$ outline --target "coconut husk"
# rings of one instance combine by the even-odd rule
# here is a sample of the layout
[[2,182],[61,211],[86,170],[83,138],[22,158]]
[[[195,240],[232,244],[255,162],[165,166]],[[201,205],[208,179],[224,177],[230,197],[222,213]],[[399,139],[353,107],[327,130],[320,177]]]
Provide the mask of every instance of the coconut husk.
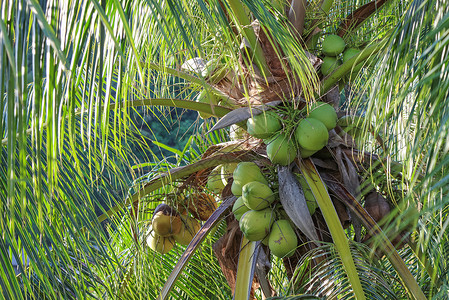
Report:
[[[283,55],[280,49],[275,50],[272,45],[273,39],[267,36],[267,33],[261,28],[257,20],[251,24],[264,54],[270,73],[263,77],[255,64],[252,63],[251,70],[247,68],[247,64],[253,60],[247,56],[247,50],[250,46],[244,38],[241,48],[239,60],[243,73],[236,76],[240,78],[240,91],[242,96],[238,99],[235,92],[236,84],[228,91],[222,89],[223,93],[230,95],[230,91],[234,91],[232,94],[236,100],[234,104],[240,106],[259,105],[277,100],[292,99],[294,95],[300,95],[302,90],[299,83],[292,81],[291,70],[289,69],[287,60],[283,61],[278,57]],[[310,58],[312,64],[316,60]],[[244,86],[249,93],[242,89]]]
[[372,191],[374,192],[371,192],[365,196],[365,201],[364,208],[377,223],[378,223],[386,216],[391,212],[390,207],[388,203],[384,197],[380,194],[378,192]]
[[[388,227],[388,224],[384,224],[383,219],[391,213],[390,205],[385,197],[384,197],[379,193],[375,191],[371,191],[365,198],[364,208],[376,222],[380,224],[381,228],[384,229]],[[399,228],[385,232],[393,245],[398,249],[402,249],[409,240],[410,231],[413,226],[410,227],[403,230]],[[369,231],[365,236],[363,240],[364,242],[369,244],[372,248],[373,244],[371,239],[373,236]]]
[[[266,60],[269,68],[271,72],[274,77],[285,77],[285,71],[283,68],[283,64],[286,68],[286,64],[281,62],[270,40],[273,41],[273,38],[268,36],[266,32],[261,28],[259,24],[255,24],[255,32],[261,46],[265,55]],[[278,53],[280,51],[281,56],[283,56],[281,49],[278,49]]]
[[203,192],[198,193],[193,193],[189,194],[186,198],[186,206],[193,217],[197,219],[202,221],[206,221],[212,214],[217,208],[217,202],[213,196],[209,194]]
[[350,215],[349,215],[347,207],[339,200],[337,198],[333,197],[331,198],[338,216],[341,224],[344,229],[348,228],[351,224],[353,220],[352,220]]
[[189,190],[194,190],[198,192],[202,192],[207,183],[208,177],[213,169],[214,168],[207,168],[193,173],[185,179],[182,183],[177,189],[179,193],[184,193]]
[[231,189],[233,180],[232,177],[228,180],[228,184],[223,188],[221,195],[221,198],[224,199],[228,198],[233,196]]

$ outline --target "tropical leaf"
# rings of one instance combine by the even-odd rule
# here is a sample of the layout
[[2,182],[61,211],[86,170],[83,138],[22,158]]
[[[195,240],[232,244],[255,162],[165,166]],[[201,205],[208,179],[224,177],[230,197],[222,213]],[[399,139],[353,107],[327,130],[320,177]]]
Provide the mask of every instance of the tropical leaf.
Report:
[[[364,163],[363,178],[367,190],[373,189],[384,195],[395,212],[381,223],[386,233],[407,229],[411,237],[406,247],[396,252],[388,245],[402,268],[409,269],[409,282],[416,281],[413,291],[423,290],[427,297],[445,298],[448,288],[448,231],[447,120],[448,6],[446,0],[387,1],[380,10],[370,1],[312,0],[306,7],[293,0],[292,11],[289,3],[262,1],[113,1],[6,1],[0,4],[0,135],[2,142],[0,153],[0,227],[2,231],[0,242],[0,290],[4,298],[68,298],[154,298],[185,248],[180,247],[163,256],[150,252],[136,236],[145,226],[152,208],[174,185],[170,178],[183,177],[196,168],[206,168],[228,161],[228,157],[211,157],[206,164],[195,164],[210,145],[227,141],[225,129],[206,134],[214,120],[192,124],[203,134],[187,139],[190,144],[180,150],[157,139],[156,122],[168,134],[172,129],[163,122],[179,119],[180,108],[224,116],[236,106],[252,106],[252,101],[290,100],[302,97],[308,102],[334,88],[334,100],[345,99],[342,109],[353,110],[367,120],[355,142],[368,157],[375,157],[374,164]],[[171,290],[173,299],[229,299],[232,294],[209,246],[225,232],[222,225],[207,237]],[[362,286],[368,297],[406,297],[393,263],[382,257],[374,269],[367,254],[350,246]],[[345,63],[321,83],[307,53],[318,54],[323,34],[336,33],[341,23],[351,27],[351,33],[344,36],[347,47],[365,48],[360,55]],[[340,257],[330,248],[324,251],[327,256],[317,273],[334,280],[335,290],[323,285],[320,292],[331,291],[335,297],[346,298],[352,294]],[[197,74],[181,69],[182,64],[193,58],[217,63],[217,70],[225,70],[223,77]],[[268,276],[278,291],[284,292],[287,275],[280,260],[273,260],[273,269]],[[141,132],[135,132],[133,126],[148,115],[149,133],[167,157],[154,153]],[[357,77],[345,85],[345,92],[337,95],[335,86],[360,61],[366,62]],[[220,106],[191,101],[204,88],[221,99]],[[275,91],[269,95],[261,93],[267,87]],[[356,16],[351,20],[345,20],[352,12]],[[212,82],[211,78],[222,78],[222,82]],[[356,204],[353,211],[363,212]],[[137,203],[142,210],[135,214]],[[293,27],[288,20],[298,21]],[[153,181],[162,172],[168,172]]]

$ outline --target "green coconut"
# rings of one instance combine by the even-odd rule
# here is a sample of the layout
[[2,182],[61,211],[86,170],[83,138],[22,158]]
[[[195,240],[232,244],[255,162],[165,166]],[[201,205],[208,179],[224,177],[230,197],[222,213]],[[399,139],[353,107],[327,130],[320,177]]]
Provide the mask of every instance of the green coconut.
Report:
[[221,178],[224,185],[227,185],[228,183],[229,178],[231,178],[235,169],[237,168],[238,163],[225,163],[227,164],[222,164],[221,174]]
[[277,114],[271,111],[266,111],[247,120],[247,132],[252,136],[257,138],[264,139],[268,138],[274,135],[278,131],[282,128],[282,124]]
[[316,119],[320,121],[326,126],[327,130],[331,130],[331,129],[335,128],[338,119],[337,114],[335,110],[332,106],[327,103],[318,101],[319,102],[316,102],[312,105],[311,110],[308,117]]
[[[210,93],[206,90],[202,90],[198,95],[195,100],[197,102],[209,104],[212,106],[218,105],[219,98],[215,95],[211,93]],[[211,117],[214,115],[203,112],[198,112],[201,118],[206,119]]]
[[317,152],[317,150],[307,150],[301,147],[299,147],[299,151],[301,158],[306,158],[311,156]]
[[323,62],[321,65],[321,71],[324,76],[326,76],[333,72],[337,67],[341,65],[341,62],[335,57],[329,56],[327,56],[323,58]]
[[[355,48],[350,48],[346,50],[345,50],[343,54],[343,63],[347,61],[353,57],[354,56],[359,54],[360,52],[360,50]],[[358,61],[357,65],[356,65],[352,67],[350,73],[349,78],[351,79],[354,75],[358,74],[363,66],[363,62]]]
[[354,56],[360,53],[360,50],[355,48],[349,48],[344,51],[342,61],[343,59],[343,63],[349,60],[350,59]]
[[333,35],[327,35],[324,40],[322,44],[322,51],[325,55],[330,56],[336,56],[344,51],[346,45],[344,41],[340,36],[331,34]]
[[221,173],[222,169],[222,165],[219,165],[214,168],[209,175],[208,178],[206,186],[210,190],[214,193],[219,194],[221,193],[225,186],[222,180]]
[[241,221],[240,220],[243,214],[250,210],[244,203],[242,197],[238,197],[233,206],[232,211],[237,221]]
[[280,258],[292,256],[298,246],[298,240],[296,235],[289,221],[285,220],[277,220],[273,225],[269,237],[269,247],[272,254]]
[[249,208],[255,210],[261,210],[267,208],[275,200],[275,196],[272,190],[266,184],[255,181],[245,184],[242,188],[242,195],[243,203]]
[[247,239],[251,241],[258,241],[263,239],[270,233],[270,229],[273,223],[274,215],[269,207],[265,209],[257,211],[255,210],[250,210],[244,214],[241,218],[239,222],[240,229],[244,234]]
[[181,217],[182,219],[182,225],[181,229],[179,233],[173,236],[174,240],[180,244],[186,246],[189,244],[197,232],[200,230],[201,226],[199,222],[195,219],[191,217],[187,216],[183,217]]
[[305,118],[300,121],[295,131],[295,138],[299,146],[307,150],[315,150],[317,151],[321,149],[327,144],[329,136],[328,131],[325,125],[320,121],[316,119],[312,118]]
[[267,155],[271,162],[282,165],[286,166],[293,162],[296,156],[297,152],[296,147],[294,141],[285,134],[279,133],[267,142]]
[[233,173],[233,182],[231,188],[231,192],[236,196],[242,195],[242,187],[246,184],[253,181],[257,181],[268,185],[267,181],[261,172],[260,168],[256,164],[252,162],[239,162]]
[[157,234],[152,230],[150,228],[150,232],[146,240],[147,244],[152,250],[162,254],[165,254],[169,252],[173,247],[175,243],[174,239],[171,237],[163,237]]

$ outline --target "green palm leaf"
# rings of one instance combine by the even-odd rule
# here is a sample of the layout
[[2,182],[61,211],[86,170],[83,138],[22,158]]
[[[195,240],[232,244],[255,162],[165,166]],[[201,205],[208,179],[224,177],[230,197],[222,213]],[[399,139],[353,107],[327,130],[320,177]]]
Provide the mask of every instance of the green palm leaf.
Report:
[[[145,196],[163,195],[164,187],[148,184],[149,169],[155,172],[194,163],[209,146],[228,139],[224,131],[186,139],[190,142],[182,151],[151,137],[167,157],[156,154],[134,129],[144,105],[154,119],[148,126],[155,135],[156,122],[176,121],[177,107],[223,116],[231,109],[190,101],[204,88],[225,99],[247,104],[252,90],[244,84],[248,78],[256,78],[261,86],[270,80],[270,68],[277,57],[282,57],[276,70],[291,69],[285,81],[292,93],[280,97],[313,99],[314,95],[326,93],[352,66],[349,61],[320,83],[303,47],[310,44],[309,53],[319,48],[322,38],[314,32],[330,33],[337,31],[342,20],[368,1],[310,1],[306,9],[304,42],[289,24],[283,2],[251,1],[90,1],[8,1],[1,3],[0,36],[0,136],[2,140],[0,155],[0,226],[2,233],[0,240],[0,291],[4,298],[134,298],[141,297],[154,298],[184,249],[180,247],[162,258],[134,239],[133,231],[144,227],[148,215],[143,215],[138,225],[127,202],[143,183]],[[448,83],[447,78],[448,50],[448,6],[445,0],[390,1],[343,37],[349,46],[363,47],[375,40],[386,41],[368,47],[366,55],[377,52],[376,61],[371,57],[354,83],[346,86],[347,108],[361,113],[372,126],[378,144],[368,132],[368,124],[357,142],[364,150],[375,153],[385,162],[400,162],[401,170],[390,171],[391,164],[368,166],[369,185],[389,196],[398,212],[384,229],[387,233],[410,228],[412,241],[399,253],[426,296],[438,299],[446,296],[448,288],[448,191],[447,187]],[[211,245],[226,230],[221,226],[206,241],[174,285],[171,295],[174,299],[230,298],[232,294],[212,253]],[[364,292],[374,298],[405,297],[391,264],[382,258],[378,264],[371,261],[367,250],[350,246]],[[226,95],[206,77],[181,69],[182,64],[194,57],[220,62],[220,68],[236,76],[230,81],[234,94]],[[330,259],[314,271],[333,279],[336,289],[312,285],[314,294],[330,293],[336,297],[349,297],[351,289],[340,260],[330,246],[325,250]],[[274,54],[267,58],[255,42],[257,33],[250,24],[256,19]],[[285,273],[279,261],[269,276],[280,291],[286,286]],[[253,48],[240,49],[244,36]],[[204,134],[215,121],[205,121]],[[147,208],[151,210],[157,201],[149,201]],[[212,159],[207,167],[221,163]],[[13,256],[17,261],[17,268],[12,263]],[[378,285],[366,285],[370,280]]]

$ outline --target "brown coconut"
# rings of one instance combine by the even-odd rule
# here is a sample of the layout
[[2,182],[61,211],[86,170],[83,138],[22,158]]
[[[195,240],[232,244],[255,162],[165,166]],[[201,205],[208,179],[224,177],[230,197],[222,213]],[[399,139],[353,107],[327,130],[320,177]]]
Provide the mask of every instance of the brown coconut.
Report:
[[182,222],[180,217],[178,213],[173,208],[163,202],[162,204],[158,205],[155,210],[153,214],[152,223],[152,228],[156,234],[162,237],[166,237],[171,236],[180,232],[182,226]]

